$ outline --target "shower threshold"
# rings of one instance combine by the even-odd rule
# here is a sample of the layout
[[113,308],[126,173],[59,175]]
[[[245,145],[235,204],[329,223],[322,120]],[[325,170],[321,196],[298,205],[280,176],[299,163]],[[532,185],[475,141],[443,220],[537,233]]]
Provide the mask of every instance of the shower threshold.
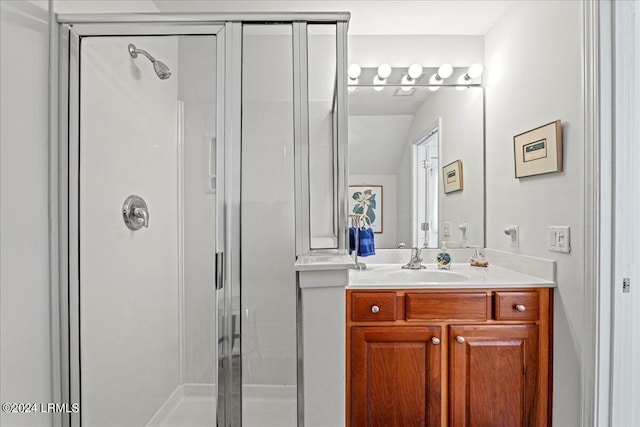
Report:
[[[187,425],[193,427],[210,427],[215,426],[215,410],[216,406],[215,391],[215,384],[186,384],[176,388],[172,394],[148,423],[146,427],[183,427]],[[296,386],[268,385],[243,385],[243,414],[242,423],[243,427],[272,427],[295,426],[297,421],[296,410]],[[238,398],[233,402],[239,402]]]

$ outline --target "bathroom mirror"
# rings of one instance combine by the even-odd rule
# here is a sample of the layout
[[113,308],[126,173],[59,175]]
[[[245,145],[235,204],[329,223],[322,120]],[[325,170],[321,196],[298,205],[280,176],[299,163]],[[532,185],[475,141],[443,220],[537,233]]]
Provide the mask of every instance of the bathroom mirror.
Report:
[[465,246],[484,246],[484,116],[483,87],[441,87],[434,91],[427,87],[414,87],[409,91],[397,86],[376,87],[358,86],[349,89],[349,212],[353,214],[354,207],[369,189],[367,196],[376,198],[376,222],[374,229],[377,248],[417,247],[436,248],[446,241],[449,248]]
[[337,31],[336,24],[308,24],[307,29],[307,56],[308,60],[307,81],[308,113],[309,163],[308,167],[309,191],[309,215],[310,249],[328,249],[337,248],[338,243],[337,238],[337,181],[336,177],[337,163],[337,125],[336,121],[337,107],[336,103]]

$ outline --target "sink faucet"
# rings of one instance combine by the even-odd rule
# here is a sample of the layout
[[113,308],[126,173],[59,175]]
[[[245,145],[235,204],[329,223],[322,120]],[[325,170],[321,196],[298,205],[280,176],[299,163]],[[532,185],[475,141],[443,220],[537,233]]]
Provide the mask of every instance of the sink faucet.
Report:
[[423,259],[421,255],[421,249],[417,247],[413,247],[412,250],[411,257],[408,263],[402,266],[403,269],[421,269],[426,268],[422,263]]

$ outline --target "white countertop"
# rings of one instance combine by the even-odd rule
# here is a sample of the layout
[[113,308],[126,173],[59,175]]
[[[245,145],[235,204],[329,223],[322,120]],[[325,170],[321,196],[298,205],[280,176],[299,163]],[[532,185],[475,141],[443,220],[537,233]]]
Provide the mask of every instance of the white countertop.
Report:
[[346,254],[315,254],[311,255],[303,255],[298,257],[294,265],[295,271],[311,271],[334,270],[340,270],[353,268],[355,266],[353,258]]
[[349,275],[349,284],[346,289],[366,289],[409,288],[413,289],[420,288],[426,289],[433,288],[441,289],[446,288],[458,289],[463,288],[509,288],[556,287],[556,283],[551,281],[492,265],[485,267],[473,267],[467,264],[453,264],[450,270],[438,270],[436,263],[425,265],[427,269],[417,270],[402,269],[400,264],[367,264],[366,270],[350,270]]

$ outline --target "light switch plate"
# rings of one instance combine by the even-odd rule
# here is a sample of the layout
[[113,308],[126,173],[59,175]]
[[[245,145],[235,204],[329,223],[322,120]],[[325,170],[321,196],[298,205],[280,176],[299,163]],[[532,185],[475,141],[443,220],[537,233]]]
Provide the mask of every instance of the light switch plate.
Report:
[[444,227],[443,233],[445,237],[447,237],[451,236],[451,222],[447,222],[449,221],[445,222],[444,223]]
[[568,253],[571,251],[570,240],[570,226],[548,226],[548,248],[550,251]]

